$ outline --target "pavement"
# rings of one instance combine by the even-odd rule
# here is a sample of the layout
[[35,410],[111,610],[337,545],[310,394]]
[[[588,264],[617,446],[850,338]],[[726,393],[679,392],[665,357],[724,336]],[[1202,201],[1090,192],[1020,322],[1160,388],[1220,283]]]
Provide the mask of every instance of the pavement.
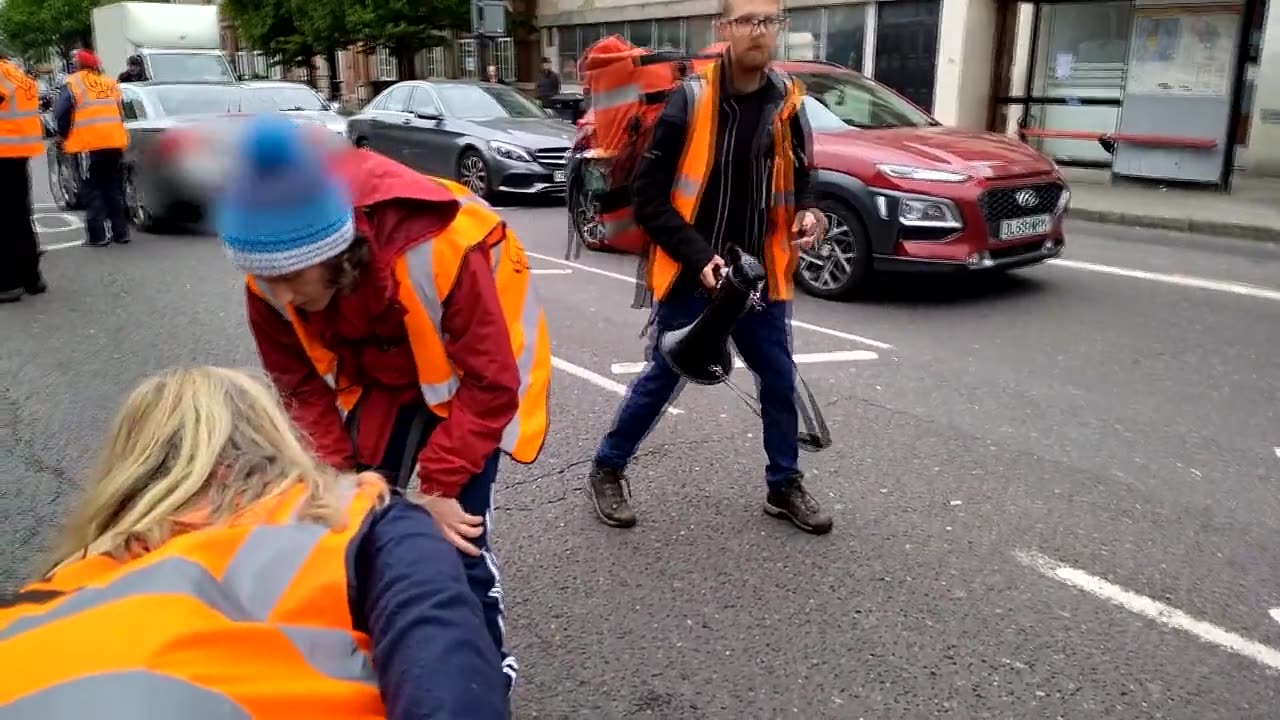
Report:
[[[1280,322],[1280,246],[1070,221],[1066,259],[1004,276],[963,279],[889,277],[857,304],[797,299],[794,328],[796,352],[820,359],[802,367],[836,437],[834,448],[803,457],[812,489],[836,517],[834,533],[812,538],[764,515],[759,421],[726,387],[687,389],[646,442],[630,473],[640,525],[621,531],[598,524],[582,491],[587,462],[629,379],[612,366],[641,360],[643,313],[630,309],[634,266],[629,258],[591,253],[567,263],[562,207],[502,209],[530,252],[554,342],[553,434],[536,465],[503,465],[494,524],[510,615],[508,629],[523,670],[514,705],[518,718],[820,718],[824,719],[1065,718],[1272,719],[1280,706],[1280,563]],[[129,247],[80,249],[79,217],[39,208],[50,293],[0,310],[0,524],[8,541],[0,552],[0,590],[17,585],[73,502],[109,419],[129,387],[148,374],[174,364],[256,365],[238,281],[213,237],[139,235]],[[34,186],[43,194],[43,168],[37,164]]]
[[1072,188],[1071,217],[1083,220],[1147,228],[1156,228],[1280,243],[1280,205],[1276,201],[1280,196],[1280,178],[1253,177],[1245,173],[1237,173],[1230,191],[1112,178],[1109,171],[1078,168],[1062,168]]

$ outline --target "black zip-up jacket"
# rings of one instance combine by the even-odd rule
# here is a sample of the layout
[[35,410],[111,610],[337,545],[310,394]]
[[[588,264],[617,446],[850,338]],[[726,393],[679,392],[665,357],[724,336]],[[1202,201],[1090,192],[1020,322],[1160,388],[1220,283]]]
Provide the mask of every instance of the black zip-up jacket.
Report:
[[[702,269],[732,243],[767,263],[762,244],[770,231],[768,207],[772,197],[772,124],[784,101],[783,79],[771,69],[763,86],[753,93],[734,93],[728,85],[730,72],[723,70],[713,163],[693,224],[685,222],[670,200],[687,134],[690,93],[680,86],[671,94],[654,128],[650,145],[638,165],[632,189],[634,215],[638,224],[656,244],[682,266],[673,291],[695,289]],[[801,110],[791,119],[792,153],[797,211],[816,207],[811,187],[811,133]]]

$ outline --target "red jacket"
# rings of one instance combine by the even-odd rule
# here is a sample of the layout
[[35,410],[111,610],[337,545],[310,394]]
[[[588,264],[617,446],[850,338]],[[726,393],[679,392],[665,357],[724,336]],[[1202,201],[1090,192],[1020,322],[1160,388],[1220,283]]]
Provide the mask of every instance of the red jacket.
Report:
[[[318,374],[291,326],[270,304],[246,288],[250,325],[264,365],[287,404],[295,423],[310,437],[320,457],[339,468],[353,468],[357,462],[375,467],[382,459],[398,408],[410,402],[423,402],[401,308],[395,301],[397,286],[391,267],[400,253],[430,238],[454,219],[458,204],[444,189],[406,167],[369,151],[343,152],[335,161],[336,170],[349,184],[355,206],[357,230],[369,243],[372,261],[353,293],[336,295],[325,310],[303,318],[324,346],[335,352],[343,372],[365,388],[358,407],[358,435],[354,448],[342,423],[333,389]],[[441,334],[461,382],[447,417],[433,430],[417,461],[423,492],[453,497],[498,448],[504,429],[519,409],[519,376],[487,254],[473,251],[465,259],[456,282],[443,307]]]

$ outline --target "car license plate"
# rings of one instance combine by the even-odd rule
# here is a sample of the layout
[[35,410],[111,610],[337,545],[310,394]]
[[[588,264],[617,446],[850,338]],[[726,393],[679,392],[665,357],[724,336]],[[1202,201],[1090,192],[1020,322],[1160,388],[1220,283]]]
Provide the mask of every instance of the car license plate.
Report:
[[1001,221],[999,229],[999,239],[1005,241],[1025,237],[1048,234],[1050,226],[1050,215],[1038,215]]
[[558,170],[553,172],[553,182],[558,183],[562,183],[566,182],[566,171]]

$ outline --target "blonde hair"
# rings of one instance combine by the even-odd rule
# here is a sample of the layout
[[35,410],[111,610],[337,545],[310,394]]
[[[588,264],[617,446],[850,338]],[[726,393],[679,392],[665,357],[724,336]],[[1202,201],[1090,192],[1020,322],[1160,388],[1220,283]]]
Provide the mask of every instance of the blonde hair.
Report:
[[103,554],[125,561],[139,549],[154,549],[179,533],[230,522],[236,514],[258,501],[280,494],[299,482],[309,491],[297,514],[298,519],[317,521],[337,530],[345,525],[345,503],[337,499],[338,472],[319,461],[300,438],[269,384],[245,371],[208,366],[174,369],[147,378],[130,394],[115,419],[96,468],[44,571],[45,576],[82,557]]

